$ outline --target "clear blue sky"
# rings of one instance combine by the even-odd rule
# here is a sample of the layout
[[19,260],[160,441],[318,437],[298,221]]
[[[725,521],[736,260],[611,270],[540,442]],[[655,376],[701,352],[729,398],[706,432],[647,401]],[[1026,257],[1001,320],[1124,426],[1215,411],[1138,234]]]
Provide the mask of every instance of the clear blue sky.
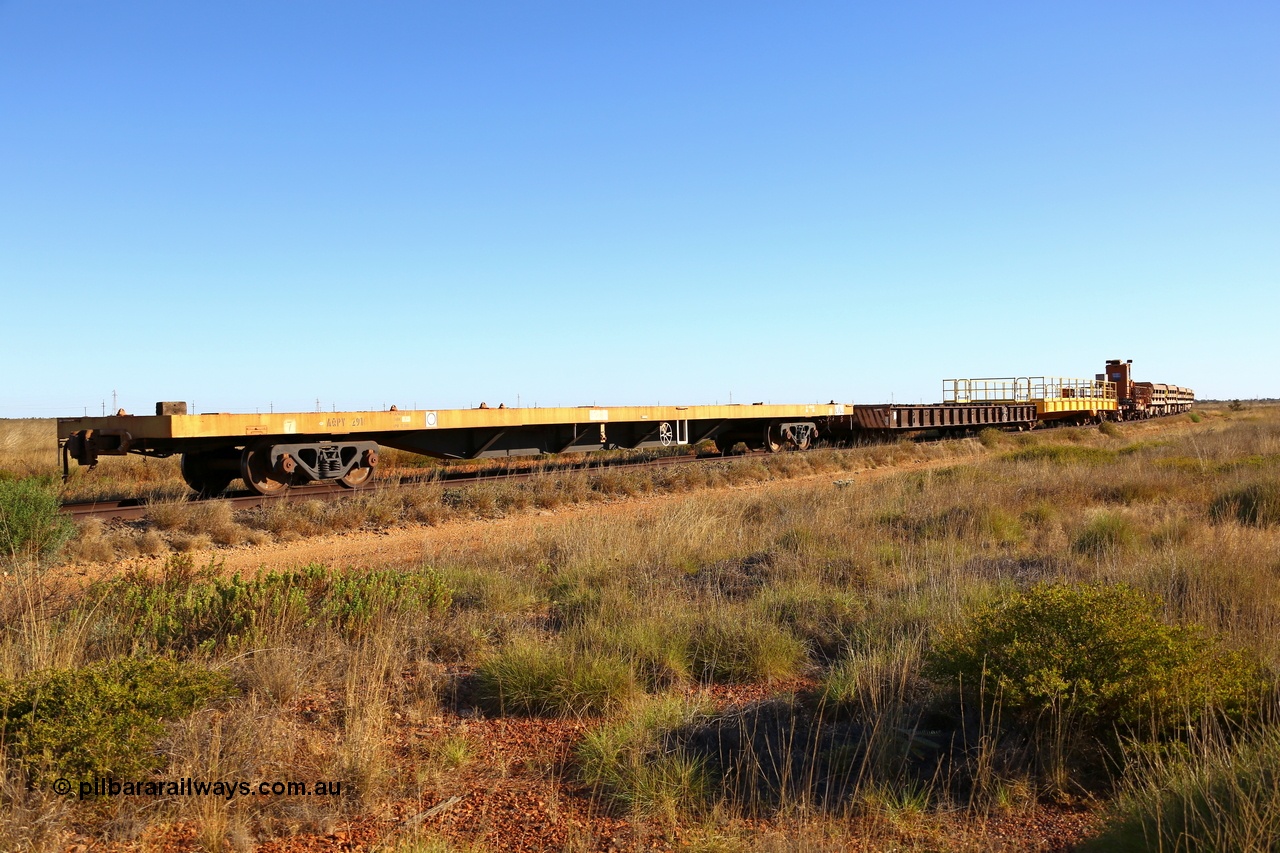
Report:
[[1193,386],[1204,397],[1280,396],[1280,4],[1266,3],[233,3],[0,2],[0,416],[75,414],[112,402],[145,414],[156,400],[188,400],[204,411],[421,406],[598,404],[939,399],[942,378],[1039,374],[1093,376],[1107,357],[1134,358],[1138,377]]

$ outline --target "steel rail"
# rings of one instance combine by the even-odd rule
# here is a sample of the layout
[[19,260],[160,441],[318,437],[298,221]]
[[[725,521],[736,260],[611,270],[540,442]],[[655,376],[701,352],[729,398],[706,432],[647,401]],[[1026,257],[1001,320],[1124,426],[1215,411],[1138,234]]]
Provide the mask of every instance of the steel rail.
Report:
[[[294,487],[278,495],[265,496],[243,492],[207,498],[192,496],[185,502],[221,501],[230,504],[233,509],[247,509],[279,502],[294,502],[306,500],[337,500],[377,491],[401,489],[433,484],[450,485],[468,485],[489,482],[520,480],[563,474],[599,473],[604,471],[662,467],[709,461],[736,461],[776,455],[758,450],[737,454],[682,455],[652,458],[638,461],[625,461],[547,468],[509,469],[497,471],[462,471],[441,476],[401,478],[395,481],[382,481],[365,488],[353,489],[327,484]],[[95,501],[61,505],[61,511],[76,520],[95,518],[106,520],[138,520],[146,517],[153,505],[138,497],[113,501]]]

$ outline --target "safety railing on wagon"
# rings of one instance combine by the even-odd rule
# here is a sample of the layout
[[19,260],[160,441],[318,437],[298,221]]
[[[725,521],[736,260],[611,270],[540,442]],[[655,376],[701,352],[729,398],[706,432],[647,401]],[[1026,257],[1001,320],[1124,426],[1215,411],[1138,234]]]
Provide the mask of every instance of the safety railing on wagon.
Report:
[[1022,402],[1065,399],[1094,399],[1108,401],[1116,401],[1116,383],[1101,380],[1059,377],[1003,377],[997,378],[953,379],[944,380],[943,403]]

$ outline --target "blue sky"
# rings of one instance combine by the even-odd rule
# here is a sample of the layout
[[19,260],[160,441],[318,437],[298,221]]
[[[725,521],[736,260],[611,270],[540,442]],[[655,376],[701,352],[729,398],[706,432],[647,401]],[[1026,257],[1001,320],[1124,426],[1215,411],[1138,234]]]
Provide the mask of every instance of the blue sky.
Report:
[[76,414],[112,402],[145,414],[156,400],[189,400],[201,411],[429,406],[682,403],[937,400],[944,377],[1095,374],[1106,357],[1134,358],[1137,377],[1193,386],[1204,397],[1280,396],[1280,58],[1280,6],[1274,3],[695,3],[0,3],[0,417]]

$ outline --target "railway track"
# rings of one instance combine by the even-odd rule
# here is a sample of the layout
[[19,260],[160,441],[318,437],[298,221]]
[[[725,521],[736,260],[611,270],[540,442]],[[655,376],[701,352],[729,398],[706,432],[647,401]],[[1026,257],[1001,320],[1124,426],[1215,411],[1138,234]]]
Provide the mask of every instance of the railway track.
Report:
[[[264,496],[244,491],[211,498],[190,497],[189,501],[217,500],[230,504],[236,510],[253,508],[279,502],[294,502],[312,500],[339,500],[379,490],[407,488],[428,484],[467,485],[488,482],[507,482],[557,474],[578,473],[596,473],[608,470],[629,470],[666,467],[710,461],[739,461],[771,456],[768,451],[758,450],[735,454],[715,454],[667,456],[634,461],[623,461],[543,468],[465,471],[430,477],[405,478],[378,483],[367,488],[352,489],[330,484],[323,484],[295,487],[277,495]],[[114,501],[98,501],[62,504],[61,511],[76,520],[95,518],[103,520],[137,520],[146,517],[151,507],[144,499],[131,498]]]
[[[191,502],[214,500],[227,502],[235,509],[248,509],[282,501],[289,502],[312,500],[339,500],[379,490],[409,488],[431,483],[460,485],[529,479],[540,476],[574,473],[597,473],[609,470],[627,470],[664,467],[713,461],[733,462],[768,457],[776,454],[768,450],[756,449],[731,454],[707,453],[655,457],[638,460],[593,461],[582,464],[564,464],[522,469],[485,469],[447,473],[424,477],[403,477],[395,481],[381,481],[367,487],[354,489],[332,484],[297,486],[277,494],[261,495],[247,490],[210,498],[190,497]],[[92,518],[107,520],[136,520],[146,517],[151,506],[143,499],[134,498],[115,501],[102,501],[65,504],[60,509],[76,520]],[[917,434],[908,438],[915,443],[926,444],[964,439],[957,436],[929,436]],[[908,436],[892,436],[883,440],[887,443]],[[803,453],[822,448],[814,448],[804,451],[789,451]]]

